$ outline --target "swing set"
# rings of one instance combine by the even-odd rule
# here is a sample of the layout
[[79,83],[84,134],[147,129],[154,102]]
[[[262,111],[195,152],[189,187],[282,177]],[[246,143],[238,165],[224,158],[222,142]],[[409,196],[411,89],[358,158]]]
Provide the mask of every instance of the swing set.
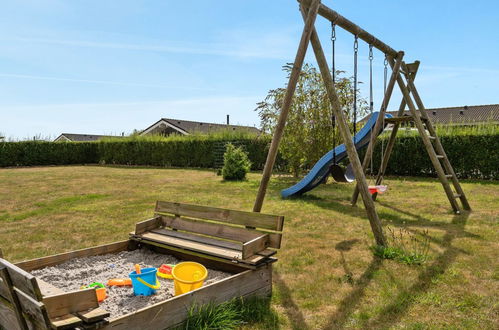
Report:
[[[268,154],[253,211],[260,212],[266,192],[298,80],[309,43],[311,44],[318,64],[333,112],[333,129],[337,126],[347,152],[350,163],[345,172],[334,162],[331,174],[348,182],[354,177],[357,183],[352,198],[352,204],[355,205],[360,193],[377,244],[385,246],[386,241],[378,215],[376,211],[374,201],[383,188],[382,183],[398,129],[401,123],[412,121],[416,127],[454,212],[460,213],[459,199],[463,209],[470,210],[470,206],[427,113],[414,82],[419,65],[419,61],[412,63],[404,63],[404,52],[395,50],[354,23],[317,0],[298,0],[304,23],[304,27],[283,101],[280,114]],[[379,115],[372,131],[376,133],[386,124],[393,124],[393,128],[386,147],[382,154],[382,162],[377,174],[375,186],[369,187],[364,173],[372,162],[372,155],[378,134],[370,134],[368,148],[362,163],[359,158],[356,146],[337,95],[334,78],[336,68],[333,55],[332,71],[329,67],[315,25],[317,14],[331,22],[333,29],[332,35],[333,49],[336,38],[335,27],[340,27],[354,36],[354,133],[356,133],[356,105],[358,39],[362,40],[369,45],[370,73],[370,109],[372,114],[373,106],[372,83],[372,73],[373,47],[385,54],[385,71],[384,94]],[[396,117],[385,118],[386,112],[395,84],[397,84],[403,97]],[[386,80],[388,64],[392,70],[389,81]],[[406,105],[410,111],[411,116],[403,116]]]

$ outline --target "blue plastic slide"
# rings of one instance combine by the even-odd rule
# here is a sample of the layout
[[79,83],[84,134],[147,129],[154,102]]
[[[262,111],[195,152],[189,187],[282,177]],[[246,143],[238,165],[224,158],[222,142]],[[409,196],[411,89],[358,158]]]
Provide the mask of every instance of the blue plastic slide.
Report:
[[[310,171],[301,181],[289,188],[282,190],[281,194],[283,198],[302,194],[313,189],[321,183],[330,173],[330,166],[333,165],[333,158],[334,150],[336,153],[336,163],[347,157],[346,146],[343,144],[325,154],[313,167]],[[373,114],[359,132],[353,138],[357,151],[368,145],[371,131],[374,127],[380,112],[373,112]],[[385,114],[386,118],[392,117],[390,114]],[[378,133],[380,135],[384,128],[384,127]]]

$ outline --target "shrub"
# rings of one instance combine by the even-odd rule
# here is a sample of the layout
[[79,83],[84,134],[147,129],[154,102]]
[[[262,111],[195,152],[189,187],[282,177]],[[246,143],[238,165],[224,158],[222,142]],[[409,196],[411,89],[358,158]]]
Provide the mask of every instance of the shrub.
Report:
[[246,175],[249,171],[251,167],[251,163],[248,158],[247,154],[243,150],[241,147],[236,147],[231,143],[227,143],[226,147],[226,151],[224,155],[224,165],[222,169],[222,175],[225,180],[241,180],[245,179]]

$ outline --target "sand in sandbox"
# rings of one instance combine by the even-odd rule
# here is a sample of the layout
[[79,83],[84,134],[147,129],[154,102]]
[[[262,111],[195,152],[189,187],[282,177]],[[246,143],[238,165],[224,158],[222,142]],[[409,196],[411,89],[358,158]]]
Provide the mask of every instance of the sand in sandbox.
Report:
[[[30,271],[34,276],[54,286],[67,292],[77,290],[82,286],[95,282],[99,282],[105,285],[109,279],[118,278],[129,278],[129,273],[133,271],[135,264],[139,264],[143,268],[152,267],[159,268],[161,264],[177,264],[181,261],[172,256],[139,249],[132,251],[126,251],[115,254],[111,254],[79,258],[51,267]],[[150,305],[166,300],[174,296],[173,280],[160,279],[161,287],[153,296],[134,296],[132,287],[106,287],[108,297],[99,305],[110,313],[112,318],[127,314]],[[224,272],[208,269],[208,276],[204,283],[205,285],[216,282],[233,274]]]

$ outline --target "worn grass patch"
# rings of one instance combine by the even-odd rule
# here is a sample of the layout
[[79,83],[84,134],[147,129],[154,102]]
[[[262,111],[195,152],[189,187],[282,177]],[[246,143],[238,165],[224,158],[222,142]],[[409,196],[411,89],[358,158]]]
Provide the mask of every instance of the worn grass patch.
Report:
[[[375,257],[370,249],[374,241],[362,204],[357,207],[349,206],[353,185],[329,183],[321,186],[298,199],[281,200],[279,191],[296,182],[292,177],[276,175],[271,181],[262,212],[285,216],[284,236],[273,276],[273,294],[269,308],[264,307],[263,314],[272,316],[260,318],[255,307],[247,308],[246,317],[241,318],[242,309],[237,309],[236,328],[331,329],[337,328],[400,329],[495,329],[499,323],[499,231],[498,182],[464,181],[462,185],[474,210],[470,213],[454,216],[440,184],[435,179],[413,178],[387,178],[388,190],[375,204],[384,226],[416,234],[427,232],[429,244],[426,261],[420,265],[408,265]],[[214,171],[199,170],[84,166],[10,169],[0,169],[0,245],[6,258],[14,262],[125,239],[137,221],[151,217],[156,199],[251,211],[261,175],[252,172],[244,182],[223,182]]]

